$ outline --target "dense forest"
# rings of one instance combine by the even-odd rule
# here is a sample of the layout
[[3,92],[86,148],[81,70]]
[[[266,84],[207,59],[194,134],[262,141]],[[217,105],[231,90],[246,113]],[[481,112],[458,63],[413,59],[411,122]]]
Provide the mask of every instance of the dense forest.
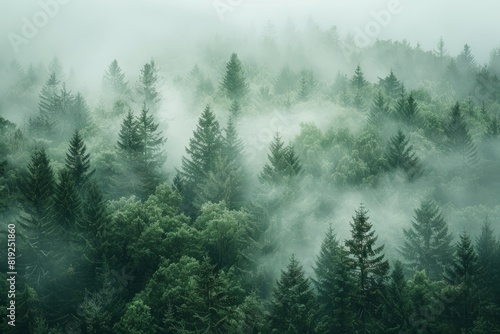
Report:
[[[459,54],[448,53],[446,41],[436,36],[436,47],[429,51],[405,41],[381,40],[360,49],[350,35],[342,36],[335,26],[325,30],[311,19],[301,28],[290,20],[282,26],[270,22],[256,33],[235,38],[218,35],[197,44],[189,56],[143,55],[143,65],[126,72],[120,61],[128,56],[120,53],[100,70],[102,80],[91,81],[62,58],[30,64],[13,61],[2,65],[0,92],[0,201],[1,237],[2,333],[321,333],[500,333],[500,48],[493,48],[488,63],[478,63],[468,43]],[[7,261],[7,224],[16,225],[16,327],[7,324],[9,279]]]

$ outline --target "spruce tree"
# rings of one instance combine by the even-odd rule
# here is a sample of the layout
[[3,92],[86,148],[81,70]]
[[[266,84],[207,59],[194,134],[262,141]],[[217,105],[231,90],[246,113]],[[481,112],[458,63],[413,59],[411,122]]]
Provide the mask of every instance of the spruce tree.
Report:
[[111,94],[113,100],[121,97],[125,95],[129,92],[128,88],[128,84],[125,80],[125,76],[116,59],[108,66],[108,68],[104,75],[103,80],[103,86],[105,94]]
[[403,266],[400,261],[396,261],[390,277],[390,282],[387,289],[386,294],[387,319],[385,324],[387,333],[400,333],[409,330],[409,326],[408,322],[411,315],[410,302],[408,294],[407,283],[403,271]]
[[129,110],[122,123],[120,131],[118,136],[117,147],[123,160],[130,161],[138,155],[141,148],[141,144],[139,135],[138,130],[138,123],[134,116],[133,112]]
[[94,182],[90,182],[86,189],[83,204],[83,218],[81,221],[81,228],[88,239],[88,241],[98,248],[100,247],[100,242],[103,236],[102,233],[105,223],[107,222],[108,216],[105,199],[98,185]]
[[316,306],[316,300],[310,285],[309,279],[305,277],[302,267],[294,255],[292,255],[285,271],[282,271],[280,279],[277,281],[276,286],[273,290],[273,297],[271,302],[270,323],[272,333],[314,333]]
[[70,173],[72,177],[73,182],[80,194],[82,194],[83,189],[92,176],[95,172],[95,170],[91,170],[90,161],[90,153],[87,153],[87,149],[82,137],[78,131],[76,131],[70,140],[70,144],[66,155],[65,162],[65,167]]
[[370,110],[368,117],[368,123],[373,126],[377,127],[383,125],[385,119],[389,116],[390,112],[388,105],[384,97],[380,91],[379,91]]
[[323,333],[348,333],[353,331],[356,317],[354,306],[356,291],[355,281],[351,269],[351,264],[348,253],[338,241],[331,226],[330,226],[322,242],[320,252],[317,258],[314,269],[316,277],[314,281],[318,295],[319,309],[319,320],[316,328],[316,332]]
[[444,277],[447,283],[454,287],[454,299],[450,308],[453,324],[458,331],[469,333],[472,328],[474,323],[481,311],[481,299],[484,298],[478,285],[478,280],[480,277],[480,269],[477,256],[472,245],[470,238],[465,231],[460,235],[460,239],[456,246],[456,250],[452,264],[447,269]]
[[191,215],[197,213],[194,205],[198,192],[205,186],[209,173],[215,171],[216,163],[220,156],[223,143],[223,139],[219,124],[209,106],[207,105],[199,119],[197,127],[193,134],[186,149],[187,156],[182,156],[182,170],[180,171],[181,181],[178,185],[183,190],[182,194],[184,199],[187,212]]
[[496,138],[500,136],[500,124],[498,120],[498,117],[494,116],[492,117],[491,117],[487,125],[486,137],[489,138]]
[[139,167],[138,171],[142,177],[146,193],[142,197],[150,195],[162,181],[164,177],[162,170],[163,164],[165,163],[166,157],[162,147],[166,140],[162,135],[161,131],[158,131],[159,124],[154,122],[154,117],[150,115],[146,105],[146,103],[144,103],[141,113],[137,120],[137,132],[140,150],[138,151],[137,162]]
[[46,275],[49,270],[48,259],[51,257],[54,250],[52,246],[53,238],[57,237],[57,227],[53,222],[53,198],[55,186],[54,174],[48,157],[44,149],[39,149],[34,152],[31,157],[31,161],[28,165],[26,175],[23,180],[21,189],[23,194],[24,200],[22,203],[24,214],[21,218],[20,225],[24,228],[20,232],[23,239],[29,247],[25,254],[24,259],[20,259],[26,269],[27,278],[32,286],[38,286],[42,277]]
[[58,98],[59,82],[55,72],[51,72],[51,73],[40,93],[38,107],[39,114],[35,118],[30,120],[30,130],[37,134],[47,136],[52,136],[55,131],[57,118],[56,114],[58,106]]
[[453,153],[457,154],[461,161],[463,166],[473,170],[477,168],[478,164],[478,159],[477,150],[470,134],[466,123],[461,112],[459,103],[457,102],[452,109],[449,121],[445,129],[445,133],[447,137],[446,143],[449,150]]
[[151,62],[145,64],[141,70],[141,74],[138,81],[136,85],[136,92],[138,97],[139,103],[145,103],[147,109],[156,112],[159,107],[159,103],[161,99],[158,84],[158,71],[155,64],[154,60],[149,61]]
[[409,145],[409,141],[400,129],[397,134],[390,139],[386,155],[387,164],[390,169],[402,169],[406,174],[410,181],[417,178],[423,174],[423,167],[419,159],[414,152],[412,145]]
[[397,78],[392,69],[391,69],[389,74],[383,79],[380,79],[379,82],[387,96],[393,99],[395,99],[399,96],[401,89],[401,84],[399,80]]
[[82,217],[82,206],[81,199],[74,181],[74,178],[70,170],[64,169],[59,172],[59,181],[56,185],[54,195],[54,217],[55,221],[63,230],[63,235],[68,237],[75,233]]
[[221,89],[228,98],[232,100],[236,100],[241,101],[247,94],[249,90],[241,63],[236,53],[232,53],[229,61],[226,66],[226,72],[224,77],[221,83]]
[[409,125],[413,125],[418,121],[419,111],[418,105],[413,96],[413,92],[408,97],[406,102],[403,107],[398,106],[397,110],[398,114],[397,117],[403,122]]
[[78,92],[75,97],[71,112],[70,120],[72,126],[75,131],[80,131],[86,128],[91,125],[92,119],[91,121],[90,111],[88,106],[82,94]]
[[292,146],[286,146],[277,132],[274,138],[270,145],[270,152],[268,155],[269,162],[265,164],[262,171],[259,175],[259,179],[261,183],[274,184],[279,184],[285,182],[298,175],[302,172],[302,165]]
[[367,80],[365,78],[362,70],[359,64],[358,65],[352,78],[351,79],[351,83],[352,87],[356,89],[358,92],[364,89],[368,84]]
[[378,238],[372,229],[373,225],[369,221],[368,212],[362,204],[359,209],[355,211],[355,215],[351,224],[351,238],[345,242],[352,260],[352,268],[356,274],[356,283],[358,291],[356,306],[360,318],[359,329],[364,333],[370,332],[377,322],[376,314],[381,304],[381,300],[385,281],[389,272],[389,265],[388,260],[384,259],[384,245],[379,246],[375,246]]
[[493,300],[498,304],[500,301],[500,268],[498,268],[498,263],[500,251],[500,245],[497,239],[494,235],[494,233],[488,220],[485,220],[482,226],[480,235],[476,240],[476,250],[478,258],[478,266],[480,267],[481,283],[486,289],[489,296],[493,296]]
[[432,200],[428,199],[422,202],[419,208],[415,209],[415,214],[414,219],[411,223],[411,228],[403,230],[405,241],[403,246],[400,251],[402,255],[407,262],[407,266],[414,271],[426,270],[425,271],[430,280],[440,280],[444,269],[450,261],[452,256],[452,249],[451,244],[453,237],[448,231],[448,226],[436,204]]

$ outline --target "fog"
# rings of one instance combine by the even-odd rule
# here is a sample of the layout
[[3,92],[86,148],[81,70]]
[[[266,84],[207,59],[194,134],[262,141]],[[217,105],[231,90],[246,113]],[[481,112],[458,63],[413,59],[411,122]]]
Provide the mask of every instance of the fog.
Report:
[[[22,180],[34,148],[46,148],[55,172],[64,167],[69,131],[45,137],[30,131],[30,123],[39,113],[39,95],[50,74],[48,69],[57,58],[63,66],[59,79],[72,94],[82,93],[93,121],[81,131],[106,200],[115,208],[126,207],[123,197],[137,196],[144,203],[147,197],[131,193],[114,195],[110,179],[121,173],[117,143],[128,107],[137,117],[144,105],[134,94],[144,64],[156,65],[160,100],[152,115],[166,141],[161,147],[167,158],[161,165],[162,182],[174,187],[184,201],[195,208],[194,213],[183,207],[179,209],[193,227],[202,208],[198,194],[189,199],[173,179],[184,172],[183,162],[203,109],[210,105],[222,129],[232,119],[243,144],[243,168],[248,175],[241,181],[245,200],[237,208],[250,213],[256,223],[265,226],[255,248],[263,252],[252,259],[271,281],[278,278],[292,254],[297,254],[307,275],[314,277],[314,267],[326,229],[331,225],[341,243],[350,238],[352,218],[362,202],[390,264],[402,258],[400,250],[405,241],[403,230],[408,229],[422,200],[432,199],[441,210],[455,242],[464,230],[475,240],[480,235],[482,222],[489,221],[495,234],[500,233],[499,137],[493,121],[500,113],[497,76],[500,41],[500,2],[389,0],[109,0],[43,0],[39,1],[0,2],[0,116],[16,124],[27,140],[18,145],[11,136],[4,146],[13,147],[6,154],[11,180]],[[289,183],[265,184],[261,176],[265,164],[270,162],[270,145],[277,134],[295,150],[303,169]],[[229,113],[233,101],[221,87],[231,53],[237,53],[248,85],[247,97],[241,99],[241,111],[234,117]],[[388,148],[398,129],[403,131],[421,165],[421,173],[414,178],[403,167],[389,167]],[[449,148],[451,109],[459,101],[475,151],[470,153],[466,144],[454,151]],[[115,58],[124,74],[130,97],[106,95],[102,78]],[[418,122],[404,120],[395,114],[400,97],[404,104],[409,95],[418,103]],[[372,117],[377,94],[383,91],[390,115],[375,127]],[[470,47],[474,66],[454,77],[454,67],[466,44]],[[23,92],[17,64],[25,74],[31,64],[39,79]],[[404,87],[391,95],[382,82],[392,70]],[[363,70],[367,88],[353,89],[356,66]],[[300,81],[311,73],[310,91],[305,98],[299,97]],[[21,199],[5,216],[14,217],[23,212]],[[438,58],[437,51],[440,38],[445,42],[446,54]],[[140,169],[126,175],[127,181],[141,179]],[[118,222],[121,213],[111,214]]]

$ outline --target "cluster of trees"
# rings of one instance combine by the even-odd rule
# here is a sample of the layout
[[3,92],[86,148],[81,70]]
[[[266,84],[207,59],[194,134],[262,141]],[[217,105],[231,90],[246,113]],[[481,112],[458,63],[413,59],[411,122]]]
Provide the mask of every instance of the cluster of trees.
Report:
[[[45,83],[32,66],[16,89],[38,101],[24,128],[0,116],[0,213],[2,220],[16,222],[18,230],[17,330],[21,333],[206,333],[500,333],[500,246],[492,224],[485,221],[480,232],[464,231],[456,239],[440,208],[456,199],[446,188],[458,184],[481,198],[497,198],[499,181],[494,177],[500,128],[494,112],[498,96],[489,94],[487,101],[461,100],[456,95],[470,93],[482,84],[488,93],[497,83],[499,51],[494,52],[489,67],[478,68],[467,45],[457,58],[449,57],[441,40],[437,52],[429,54],[403,43],[380,41],[370,48],[411,51],[413,61],[430,62],[442,69],[436,92],[420,87],[407,92],[398,65],[375,84],[366,79],[361,63],[356,65],[351,78],[340,72],[333,83],[323,79],[312,66],[284,67],[273,75],[261,76],[255,66],[244,64],[234,52],[220,75],[219,87],[213,87],[211,75],[196,64],[185,80],[175,79],[180,88],[187,86],[196,107],[202,110],[179,165],[171,174],[166,172],[165,131],[160,121],[163,114],[159,71],[153,59],[143,66],[135,86],[130,86],[116,60],[111,63],[103,77],[103,96],[93,112],[81,93],[72,94],[61,81],[67,80],[58,61],[51,63]],[[402,187],[413,191],[421,184],[434,186],[415,210],[411,221],[398,222],[400,237],[389,254],[374,230],[381,217],[370,218],[363,204],[355,211],[346,240],[337,237],[342,221],[327,229],[313,265],[303,268],[298,250],[315,249],[316,223],[334,218],[345,190],[396,191]],[[255,172],[249,169],[244,142],[238,132],[250,115],[277,107],[292,115],[299,107],[325,101],[346,107],[359,129],[321,130],[312,123],[302,124],[300,133],[288,143],[279,132],[270,141],[267,157]],[[323,34],[310,27],[331,50],[343,45],[334,29]],[[264,42],[275,49],[271,27]],[[1,95],[10,103],[21,103],[10,93]],[[444,167],[432,160],[442,156]],[[4,286],[7,269],[0,274]],[[485,217],[475,217],[477,226]],[[2,331],[12,330],[3,323]],[[25,72],[13,65],[13,71]]]

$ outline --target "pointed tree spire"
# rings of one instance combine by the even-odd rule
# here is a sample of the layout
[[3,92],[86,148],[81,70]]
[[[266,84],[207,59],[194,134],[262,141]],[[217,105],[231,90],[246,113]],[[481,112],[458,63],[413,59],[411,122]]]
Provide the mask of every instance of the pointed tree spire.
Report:
[[85,186],[95,172],[95,170],[91,170],[90,161],[90,153],[87,153],[87,149],[82,137],[78,131],[76,131],[70,140],[70,144],[66,155],[65,162],[65,168],[70,172],[73,181],[80,194]]
[[222,80],[221,85],[221,89],[229,99],[241,101],[247,94],[249,89],[241,63],[236,53],[232,53],[229,61],[226,66],[226,71],[225,75]]
[[397,134],[390,139],[386,155],[387,162],[390,169],[402,169],[406,174],[409,180],[414,180],[423,174],[423,167],[419,159],[414,152],[412,145],[409,145],[409,141],[400,129]]

